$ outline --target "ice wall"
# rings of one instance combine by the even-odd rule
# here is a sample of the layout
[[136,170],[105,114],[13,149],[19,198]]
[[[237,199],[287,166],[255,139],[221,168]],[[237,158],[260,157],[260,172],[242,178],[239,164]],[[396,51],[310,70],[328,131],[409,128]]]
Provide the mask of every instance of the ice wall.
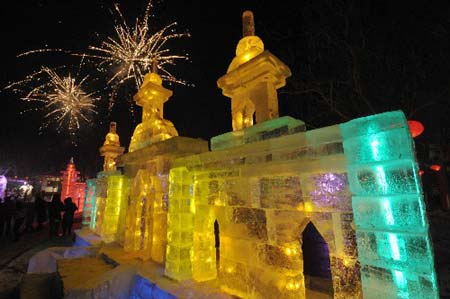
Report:
[[[288,118],[273,120],[215,139],[213,146],[219,150],[175,160],[170,171],[169,185],[168,239],[165,274],[177,280],[193,279],[200,282],[218,277],[223,291],[246,298],[305,298],[305,287],[303,271],[302,231],[310,221],[314,224],[327,243],[330,254],[331,270],[335,298],[359,298],[361,294],[355,235],[352,225],[353,216],[346,172],[346,163],[339,126],[334,126],[307,132],[288,129],[298,127],[297,123]],[[217,242],[214,230],[214,223],[217,219],[219,226],[220,249],[217,257],[215,246]]]

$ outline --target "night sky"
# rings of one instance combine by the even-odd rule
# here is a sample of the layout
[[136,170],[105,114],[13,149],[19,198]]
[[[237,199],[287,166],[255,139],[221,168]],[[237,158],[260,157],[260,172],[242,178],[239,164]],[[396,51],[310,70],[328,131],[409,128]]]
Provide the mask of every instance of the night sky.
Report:
[[[192,62],[181,62],[170,70],[178,77],[193,83],[195,87],[164,84],[175,92],[165,107],[165,117],[174,123],[180,135],[206,139],[231,130],[230,100],[222,95],[215,81],[225,73],[234,55],[235,47],[241,36],[241,13],[247,9],[254,10],[257,35],[263,39],[265,47],[291,67],[293,75],[286,88],[280,94],[280,115],[289,115],[304,120],[309,128],[335,124],[355,117],[397,109],[403,109],[408,117],[421,120],[425,124],[426,132],[417,143],[435,142],[439,143],[448,142],[449,132],[450,62],[450,2],[432,6],[425,1],[333,1],[329,0],[289,1],[235,1],[167,0],[156,1],[151,26],[155,31],[174,21],[178,21],[178,32],[188,30],[192,36],[173,43],[174,52],[188,52]],[[58,135],[53,128],[38,131],[44,115],[38,112],[22,113],[30,104],[20,100],[18,95],[1,90],[0,127],[0,169],[10,169],[9,175],[59,174],[71,156],[84,176],[93,177],[101,168],[102,160],[97,149],[102,145],[110,121],[117,121],[122,145],[127,147],[134,128],[141,118],[141,108],[134,109],[134,114],[130,112],[130,102],[135,91],[133,85],[123,88],[112,111],[107,111],[108,94],[103,90],[102,79],[86,85],[90,91],[97,91],[102,100],[93,126],[83,126],[74,138],[63,131]],[[2,88],[12,81],[18,80],[43,66],[57,67],[63,65],[73,66],[71,72],[77,70],[79,58],[58,53],[40,54],[17,58],[16,55],[31,49],[47,48],[60,48],[82,52],[90,45],[99,45],[102,39],[113,34],[113,1],[87,0],[39,0],[7,1],[2,4],[0,19],[2,34],[0,82]],[[146,6],[147,0],[120,0],[118,5],[129,23],[142,14]],[[100,75],[87,67],[83,71],[94,77]],[[329,98],[332,85],[333,103],[327,102]]]

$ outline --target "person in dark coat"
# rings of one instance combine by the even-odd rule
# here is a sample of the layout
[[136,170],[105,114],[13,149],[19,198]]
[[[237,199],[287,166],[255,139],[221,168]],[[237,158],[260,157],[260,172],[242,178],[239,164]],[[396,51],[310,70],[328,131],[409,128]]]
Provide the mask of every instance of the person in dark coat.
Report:
[[25,208],[26,212],[25,225],[25,232],[33,232],[34,230],[33,224],[36,216],[36,212],[35,201],[36,193],[35,189],[31,189],[34,191],[28,192],[26,193],[24,199]]
[[56,194],[55,194],[51,202],[48,206],[48,213],[50,229],[49,234],[50,232],[50,236],[58,236],[59,228],[61,224],[61,212],[64,208],[62,203],[60,199],[60,195]]
[[43,224],[46,220],[46,203],[43,198],[43,191],[41,194],[37,195],[35,202],[36,212],[38,225],[37,229],[40,230],[42,229],[43,225]]
[[10,193],[9,191],[8,194],[5,198],[5,214],[6,220],[5,218],[6,225],[5,237],[10,238],[12,235],[13,220],[14,218],[16,208],[16,204],[15,200]]
[[14,237],[14,241],[18,241],[20,237],[21,233],[20,230],[25,221],[26,213],[27,212],[26,207],[23,201],[17,199],[16,203],[16,207],[14,217],[14,224],[13,229]]
[[78,208],[72,201],[72,199],[73,198],[69,197],[64,200],[64,211],[62,224],[63,232],[63,236],[67,234],[71,234],[72,227],[74,218],[74,213]]
[[6,224],[6,207],[5,200],[0,198],[0,239],[3,237],[4,231]]

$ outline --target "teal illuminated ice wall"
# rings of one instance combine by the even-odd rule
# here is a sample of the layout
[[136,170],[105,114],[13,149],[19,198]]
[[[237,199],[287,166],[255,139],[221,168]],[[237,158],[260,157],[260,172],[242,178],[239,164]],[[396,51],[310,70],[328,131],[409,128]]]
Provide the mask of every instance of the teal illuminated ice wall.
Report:
[[95,223],[95,216],[96,196],[96,179],[90,179],[86,181],[85,199],[82,220],[82,224],[86,226],[90,225],[92,221],[93,222]]
[[429,299],[439,298],[432,248],[417,165],[413,143],[404,114],[400,110],[352,120],[340,126],[343,139],[344,151],[348,165],[348,174],[350,189],[353,194],[353,208],[364,297],[366,299],[376,298]]

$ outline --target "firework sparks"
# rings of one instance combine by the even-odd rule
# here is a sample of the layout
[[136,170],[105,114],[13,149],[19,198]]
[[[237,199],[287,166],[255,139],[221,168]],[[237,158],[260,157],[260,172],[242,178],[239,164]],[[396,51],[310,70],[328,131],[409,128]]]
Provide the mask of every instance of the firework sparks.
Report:
[[114,6],[119,17],[116,21],[114,37],[109,37],[102,42],[100,46],[89,46],[90,52],[83,54],[87,57],[98,59],[102,62],[99,64],[114,72],[107,84],[112,84],[113,88],[113,96],[121,85],[132,80],[138,89],[142,83],[144,75],[151,71],[153,61],[157,61],[161,77],[165,80],[182,84],[186,84],[186,82],[175,77],[166,67],[170,65],[175,65],[178,60],[188,60],[188,56],[172,54],[172,52],[168,45],[171,40],[188,37],[189,33],[176,33],[175,28],[177,24],[176,22],[169,24],[152,35],[149,25],[150,12],[152,7],[152,1],[149,1],[144,15],[142,19],[137,18],[135,22],[134,26],[129,26],[125,20],[117,4]]
[[84,121],[86,123],[91,123],[90,115],[98,113],[95,110],[95,102],[100,99],[92,94],[94,93],[86,93],[82,87],[89,75],[77,82],[76,78],[69,74],[64,77],[57,74],[56,71],[47,67],[42,67],[39,71],[27,76],[25,79],[11,84],[5,88],[18,92],[23,92],[23,87],[31,84],[38,85],[24,95],[21,99],[30,102],[39,102],[44,104],[35,110],[42,110],[45,114],[45,120],[40,129],[46,128],[51,125],[55,125],[58,132],[66,128],[70,134],[74,135]]

